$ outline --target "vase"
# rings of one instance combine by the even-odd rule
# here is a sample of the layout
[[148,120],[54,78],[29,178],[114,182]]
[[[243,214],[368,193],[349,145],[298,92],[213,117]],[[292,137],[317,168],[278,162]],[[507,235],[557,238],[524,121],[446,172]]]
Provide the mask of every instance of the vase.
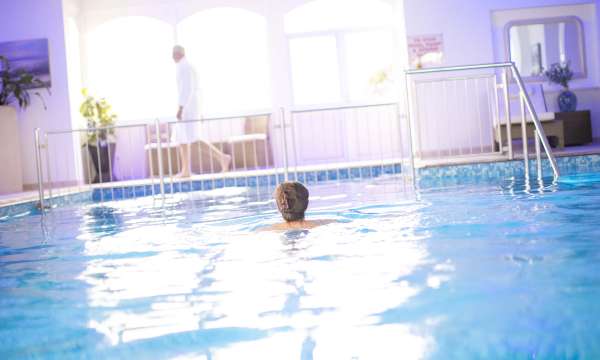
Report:
[[569,90],[565,89],[559,94],[558,98],[558,102],[559,108],[561,112],[572,112],[576,110],[577,106],[577,98],[575,94]]
[[23,191],[23,180],[20,136],[17,112],[14,107],[6,106],[0,106],[0,165],[3,169],[0,173],[0,195],[3,194],[15,193]]
[[117,180],[111,167],[114,165],[114,160],[116,147],[116,143],[110,143],[101,141],[93,145],[92,144],[88,145],[89,156],[92,160],[92,163],[96,174],[92,182],[93,183],[117,181]]

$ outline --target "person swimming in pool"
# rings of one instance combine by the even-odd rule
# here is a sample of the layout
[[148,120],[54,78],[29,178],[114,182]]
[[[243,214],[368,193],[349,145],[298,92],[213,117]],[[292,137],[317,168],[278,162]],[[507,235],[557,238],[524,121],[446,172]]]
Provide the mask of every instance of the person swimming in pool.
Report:
[[311,229],[316,227],[334,222],[334,220],[312,220],[314,221],[305,220],[305,212],[308,206],[309,200],[309,193],[307,188],[298,182],[285,182],[278,185],[274,192],[274,196],[278,209],[285,221],[284,223],[274,225],[263,230],[283,230],[306,229]]

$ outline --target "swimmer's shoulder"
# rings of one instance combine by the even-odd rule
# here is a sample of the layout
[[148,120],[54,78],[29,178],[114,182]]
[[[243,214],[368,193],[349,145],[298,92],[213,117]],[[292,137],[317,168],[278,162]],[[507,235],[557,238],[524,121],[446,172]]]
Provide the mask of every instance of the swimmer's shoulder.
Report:
[[337,222],[336,220],[328,219],[325,219],[321,220],[313,220],[303,221],[304,225],[303,229],[311,229],[322,226]]
[[317,227],[326,225],[337,222],[336,220],[328,219],[321,220],[307,220],[300,222],[289,223],[285,222],[261,228],[256,231],[277,231],[296,230],[313,229]]

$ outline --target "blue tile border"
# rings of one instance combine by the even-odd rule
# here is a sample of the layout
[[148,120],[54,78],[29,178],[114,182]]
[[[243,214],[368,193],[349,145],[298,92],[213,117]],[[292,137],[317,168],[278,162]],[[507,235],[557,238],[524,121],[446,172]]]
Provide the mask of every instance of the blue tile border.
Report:
[[[504,179],[512,177],[523,177],[525,173],[524,160],[515,160],[511,161],[503,161],[499,162],[456,165],[441,166],[421,168],[416,171],[419,178],[419,184],[424,185],[432,185],[441,180],[453,180],[468,179],[487,180]],[[570,175],[580,173],[600,172],[600,155],[582,155],[580,156],[573,156],[557,157],[557,163],[562,175]],[[542,159],[542,172],[545,177],[552,176],[552,170],[548,159]],[[535,161],[529,160],[530,176],[537,176],[537,165]]]
[[[524,176],[524,162],[520,160],[432,167],[416,169],[420,186],[435,185],[447,180],[454,182],[459,182],[463,180],[496,180]],[[380,166],[367,166],[311,171],[289,172],[289,179],[296,179],[306,184],[315,184],[330,181],[350,181],[396,175],[402,172],[401,164],[396,163]],[[160,194],[160,183],[100,189],[56,197],[48,202],[55,207],[92,201],[96,202],[135,198]],[[165,192],[172,193],[211,190],[225,187],[266,186],[274,187],[280,182],[284,182],[284,174],[277,174],[250,176],[209,180],[196,180],[173,183],[168,182],[164,184]],[[561,157],[557,157],[557,162],[562,174],[567,175],[581,173],[600,172],[600,154]],[[28,202],[0,207],[0,221],[19,215],[39,213],[36,207],[37,201]],[[552,176],[552,171],[548,160],[543,160],[543,171],[545,176]],[[530,172],[534,177],[536,173],[536,166],[535,161],[530,161]]]
[[[355,180],[372,178],[400,173],[400,164],[392,164],[383,166],[371,166],[309,171],[289,172],[288,177],[290,181],[297,181],[308,184],[314,184],[331,181]],[[167,181],[164,185],[165,193],[173,193],[210,190],[227,187],[236,187],[275,186],[279,183],[284,181],[284,174],[279,174],[232,177],[222,179],[185,181],[172,183]],[[138,185],[136,186],[93,190],[91,198],[95,201],[106,201],[126,199],[145,196],[153,196],[152,185]],[[154,183],[154,195],[160,194],[160,184]]]
[[[19,216],[28,215],[40,214],[40,210],[38,208],[38,200],[34,200],[32,201],[27,201],[22,203],[4,206],[0,207],[0,221],[2,221]],[[85,191],[83,192],[66,195],[56,196],[51,199],[46,200],[46,206],[59,207],[75,204],[79,204],[93,201],[91,191]]]

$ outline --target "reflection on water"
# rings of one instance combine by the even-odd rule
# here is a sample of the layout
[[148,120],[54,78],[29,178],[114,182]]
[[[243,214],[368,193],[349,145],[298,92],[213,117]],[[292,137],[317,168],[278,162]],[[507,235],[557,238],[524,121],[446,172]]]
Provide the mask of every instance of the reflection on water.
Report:
[[165,209],[156,208],[149,198],[54,211],[47,219],[42,233],[36,217],[23,218],[0,226],[0,329],[2,358],[52,357],[59,358],[177,358],[222,359],[257,358],[280,359],[371,359],[568,357],[572,354],[600,355],[597,342],[600,307],[596,300],[600,292],[600,282],[593,269],[597,261],[600,222],[594,214],[600,209],[600,182],[585,178],[547,184],[523,184],[512,179],[500,185],[457,185],[423,190],[416,196],[399,192],[394,181],[314,187],[309,217],[335,219],[339,222],[307,231],[253,232],[257,228],[281,221],[266,190],[258,194],[246,189],[193,194],[192,203],[179,196],[168,199]]
[[[412,332],[410,325],[380,325],[378,314],[402,304],[419,292],[419,286],[398,279],[409,275],[413,269],[426,261],[427,254],[420,237],[414,234],[420,216],[411,210],[423,206],[408,202],[403,206],[366,206],[350,209],[336,206],[335,200],[347,202],[347,197],[315,195],[312,209],[328,217],[336,216],[341,222],[311,230],[295,230],[279,233],[246,231],[250,216],[234,217],[225,227],[222,222],[213,222],[214,212],[228,211],[225,205],[241,201],[236,197],[216,201],[199,211],[179,212],[172,208],[168,221],[154,224],[156,218],[142,219],[138,208],[130,223],[127,207],[110,210],[106,207],[90,209],[91,222],[84,224],[79,238],[85,240],[86,269],[77,277],[87,284],[88,305],[94,310],[89,313],[88,326],[103,334],[114,348],[131,348],[142,342],[161,344],[170,337],[181,338],[211,330],[238,329],[263,334],[255,339],[237,340],[233,336],[225,348],[207,342],[205,350],[193,354],[218,358],[240,358],[249,353],[262,354],[267,358],[288,358],[292,352],[304,359],[329,358],[344,351],[349,357],[361,355],[393,358],[400,354],[397,341],[403,341],[402,354],[423,355],[427,341]],[[279,220],[273,209],[265,209],[270,216],[254,219],[262,223]],[[378,340],[367,346],[361,339],[372,337]],[[196,216],[209,221],[198,223],[190,222]],[[198,349],[197,344],[187,344],[190,349]],[[173,214],[180,219],[172,222]]]

